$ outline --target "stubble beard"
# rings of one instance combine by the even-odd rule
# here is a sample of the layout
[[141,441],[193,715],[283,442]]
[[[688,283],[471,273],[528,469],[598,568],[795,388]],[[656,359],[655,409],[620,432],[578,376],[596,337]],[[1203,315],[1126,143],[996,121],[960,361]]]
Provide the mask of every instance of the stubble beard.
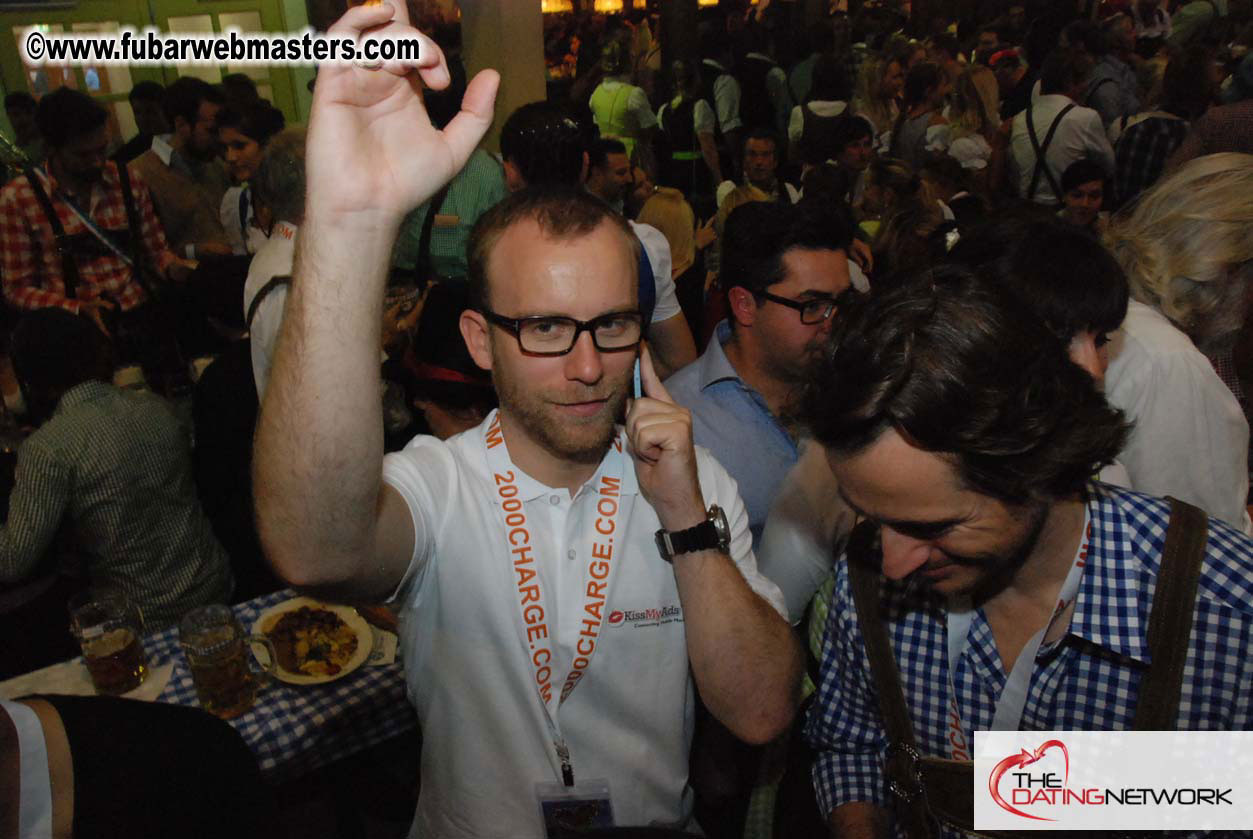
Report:
[[[497,392],[500,410],[514,420],[524,433],[555,457],[572,463],[593,464],[601,461],[617,433],[616,424],[623,416],[627,396],[626,377],[615,383],[603,382],[596,388],[571,384],[571,392],[555,395],[542,392],[523,381],[514,381],[495,372],[502,368],[498,361],[494,366],[493,381]],[[553,402],[573,402],[582,399],[592,400],[607,397],[603,410],[594,417],[583,419],[560,415]]]
[[981,574],[972,584],[968,592],[975,602],[984,602],[1005,589],[1030,557],[1038,543],[1048,517],[1049,505],[1043,501],[1029,506],[1025,513],[1027,527],[1022,538],[1008,550],[995,554],[987,554],[974,557],[948,557],[957,563],[983,569],[985,573]]

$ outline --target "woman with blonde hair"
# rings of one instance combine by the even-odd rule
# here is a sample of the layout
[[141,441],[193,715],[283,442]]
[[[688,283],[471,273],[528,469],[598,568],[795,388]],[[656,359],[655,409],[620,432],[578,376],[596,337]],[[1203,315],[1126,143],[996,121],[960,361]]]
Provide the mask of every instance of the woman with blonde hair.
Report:
[[967,170],[985,170],[993,152],[990,142],[998,127],[999,102],[995,76],[985,67],[977,65],[963,69],[955,81],[946,135],[942,139],[942,147]]
[[671,275],[676,280],[692,266],[696,257],[695,226],[696,221],[694,211],[679,190],[668,187],[660,187],[644,204],[636,220],[640,224],[650,225],[661,232],[669,244],[672,260]]
[[861,66],[853,108],[853,112],[867,119],[874,129],[877,150],[885,150],[892,130],[900,111],[898,100],[903,89],[905,78],[904,63],[898,58],[883,54],[883,56],[868,56]]
[[1133,210],[1116,221],[1106,235],[1106,243],[1128,276],[1132,298],[1106,377],[1107,399],[1134,420],[1134,429],[1120,461],[1127,467],[1134,487],[1155,495],[1171,495],[1202,507],[1210,514],[1250,532],[1247,513],[1249,426],[1237,398],[1243,394],[1235,374],[1220,377],[1216,370],[1230,369],[1232,349],[1248,313],[1253,269],[1253,155],[1225,153],[1195,159],[1141,195]]

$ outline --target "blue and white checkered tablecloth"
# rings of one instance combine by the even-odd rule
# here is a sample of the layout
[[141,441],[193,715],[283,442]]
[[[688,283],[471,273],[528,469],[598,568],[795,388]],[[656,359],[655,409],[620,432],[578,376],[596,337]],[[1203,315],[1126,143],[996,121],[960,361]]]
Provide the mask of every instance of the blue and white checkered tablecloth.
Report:
[[[267,691],[259,694],[253,709],[230,721],[254,753],[262,771],[270,779],[279,780],[300,775],[417,728],[417,715],[407,699],[402,663],[398,660],[391,665],[364,665],[339,680],[319,685],[290,685],[274,680]],[[145,639],[145,647],[151,667],[173,663],[173,673],[157,701],[194,707],[200,707],[187,663],[178,643],[176,627]],[[232,607],[243,626],[248,630],[263,611],[296,595],[290,591],[280,591]]]

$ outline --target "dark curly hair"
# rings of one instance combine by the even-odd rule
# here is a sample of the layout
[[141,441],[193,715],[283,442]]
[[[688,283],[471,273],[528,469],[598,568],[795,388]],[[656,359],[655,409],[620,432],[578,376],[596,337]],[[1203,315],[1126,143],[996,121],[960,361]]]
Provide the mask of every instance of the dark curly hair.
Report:
[[1121,413],[1108,405],[1091,378],[1068,358],[1064,344],[1022,303],[965,269],[947,266],[917,274],[895,289],[857,301],[843,311],[832,335],[832,342],[803,399],[800,415],[818,442],[834,452],[849,454],[863,450],[891,428],[918,448],[948,456],[965,487],[1013,505],[1062,498],[1082,490],[1086,481],[1120,452],[1130,428]]

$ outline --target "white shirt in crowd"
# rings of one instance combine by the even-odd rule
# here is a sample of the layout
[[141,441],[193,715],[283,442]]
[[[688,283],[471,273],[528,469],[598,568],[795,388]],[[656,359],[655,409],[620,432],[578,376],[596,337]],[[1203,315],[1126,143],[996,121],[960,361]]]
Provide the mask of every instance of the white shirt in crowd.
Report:
[[[269,371],[272,365],[288,290],[288,285],[280,285],[271,290],[258,306],[249,330],[251,358],[258,399],[263,398],[268,381]],[[279,276],[290,277],[293,269],[296,226],[281,220],[275,224],[271,237],[257,252],[251,261],[244,288],[243,311],[246,318],[254,300],[265,285],[273,278]]]
[[651,322],[657,323],[681,314],[681,308],[677,298],[675,283],[671,275],[672,257],[668,241],[660,231],[652,226],[627,220],[643,247],[653,273],[656,292],[655,306]]
[[[233,253],[237,255],[254,254],[269,239],[264,231],[252,223],[254,215],[249,186],[233,186],[224,193],[219,214]],[[241,207],[244,213],[241,218]]]
[[1111,362],[1106,373],[1105,388],[1110,404],[1124,411],[1135,426],[1119,460],[1127,469],[1132,489],[1158,496],[1170,495],[1197,506],[1248,534],[1251,530],[1247,512],[1249,427],[1238,402],[1191,340],[1156,309],[1132,299],[1124,324],[1111,345]]
[[[1097,163],[1110,175],[1114,174],[1115,157],[1100,116],[1095,110],[1076,105],[1062,120],[1045,152],[1045,162],[1058,184],[1069,165],[1085,157]],[[1019,196],[1028,197],[1037,157],[1027,130],[1026,111],[1013,118],[1010,153],[1017,179]],[[1032,106],[1036,138],[1042,146],[1055,117],[1073,101],[1062,94],[1041,94]],[[1046,175],[1042,172],[1037,182],[1034,199],[1037,203],[1058,204],[1061,196],[1055,195]]]
[[[586,579],[598,549],[588,537],[605,512],[598,489],[617,455],[612,448],[593,478],[575,494],[546,486],[513,468],[530,538],[507,537],[485,437],[495,412],[480,426],[443,442],[423,435],[384,460],[383,479],[404,498],[413,520],[416,552],[395,595],[409,696],[417,710],[424,735],[421,771],[423,781],[411,837],[446,839],[545,836],[534,784],[560,782],[561,773],[543,708],[520,611],[515,553],[527,546],[545,596],[545,619],[552,638],[552,681],[560,687],[572,663],[586,615]],[[628,457],[623,467],[616,528],[600,632],[590,665],[555,717],[569,750],[576,780],[608,779],[617,824],[685,826],[692,810],[688,765],[694,706],[682,610],[672,567],[660,558],[654,541],[659,518],[639,493],[633,465]],[[731,556],[752,589],[783,613],[780,591],[757,572],[746,512],[733,480],[705,449],[697,448],[698,474],[704,498],[725,508],[732,531]]]
[[715,69],[720,73],[715,80],[713,87],[714,105],[719,124],[723,132],[729,132],[741,127],[743,123],[740,117],[740,103],[741,93],[739,84],[724,66],[711,59],[705,59],[703,63]]

